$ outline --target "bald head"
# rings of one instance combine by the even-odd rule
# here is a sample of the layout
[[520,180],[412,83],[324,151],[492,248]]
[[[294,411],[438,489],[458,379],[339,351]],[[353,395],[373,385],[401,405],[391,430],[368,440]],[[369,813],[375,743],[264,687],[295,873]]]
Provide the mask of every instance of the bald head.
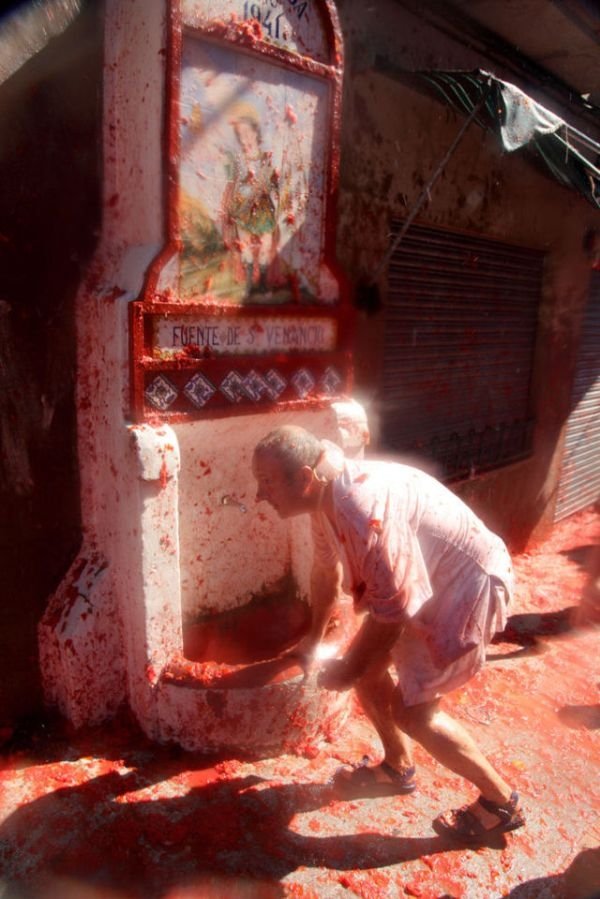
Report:
[[286,425],[275,429],[265,436],[256,446],[254,452],[255,457],[269,455],[278,461],[282,471],[289,476],[304,466],[314,468],[320,460],[324,451],[320,440],[309,431],[301,427],[292,425]]
[[282,426],[269,433],[255,448],[252,464],[253,472],[257,482],[257,502],[266,501],[275,509],[281,518],[288,518],[295,515],[312,511],[320,507],[323,498],[324,484],[316,474],[315,467],[319,462],[324,452],[321,442],[311,433],[300,427],[294,426]]

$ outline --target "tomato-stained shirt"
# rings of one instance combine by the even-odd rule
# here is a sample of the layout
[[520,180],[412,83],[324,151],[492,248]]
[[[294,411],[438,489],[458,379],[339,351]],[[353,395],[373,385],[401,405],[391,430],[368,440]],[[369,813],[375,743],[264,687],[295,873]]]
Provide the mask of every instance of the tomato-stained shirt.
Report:
[[[344,460],[339,449],[329,443],[327,450],[326,471],[333,476],[333,520],[322,512],[312,515],[315,564],[328,568],[340,558],[344,572],[343,589],[353,596],[357,611],[367,611],[377,620],[384,622],[409,622],[412,630],[428,643],[433,658],[440,668],[452,662],[481,642],[483,634],[503,629],[506,622],[506,603],[498,601],[498,596],[510,597],[513,581],[511,560],[503,541],[488,528],[461,499],[434,478],[417,468],[393,462]],[[504,587],[504,592],[492,589],[497,581]]]

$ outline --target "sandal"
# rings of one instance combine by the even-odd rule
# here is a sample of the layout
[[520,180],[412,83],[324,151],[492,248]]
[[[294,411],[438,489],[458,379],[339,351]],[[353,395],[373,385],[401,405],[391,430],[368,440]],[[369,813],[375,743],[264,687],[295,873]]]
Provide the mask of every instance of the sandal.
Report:
[[494,840],[499,836],[525,825],[525,819],[519,808],[519,794],[513,791],[510,798],[506,803],[500,804],[479,796],[478,803],[487,811],[500,819],[497,825],[487,829],[467,805],[451,811],[445,815],[438,816],[433,823],[434,830],[441,836],[448,836],[455,840],[466,843],[479,844]]
[[[398,771],[384,761],[375,766],[368,766],[370,759],[365,755],[359,763],[351,769],[343,768],[337,771],[334,776],[334,781],[338,784],[362,788],[379,787],[388,788],[393,794],[408,794],[414,792],[417,786],[415,778],[415,767],[411,766],[403,772]],[[384,774],[387,780],[379,779],[378,774]]]

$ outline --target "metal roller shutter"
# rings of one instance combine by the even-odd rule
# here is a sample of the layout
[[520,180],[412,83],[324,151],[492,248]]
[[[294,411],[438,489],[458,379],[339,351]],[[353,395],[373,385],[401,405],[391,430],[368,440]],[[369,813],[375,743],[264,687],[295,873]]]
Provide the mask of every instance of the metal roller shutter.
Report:
[[[529,394],[543,263],[542,253],[482,238],[414,225],[391,257],[388,274],[388,298],[385,317],[382,436],[387,449],[434,458],[446,479],[457,478],[525,457],[529,452],[532,427]],[[394,223],[396,234],[402,224]]]
[[581,339],[572,395],[571,410],[567,426],[562,467],[555,511],[555,521],[560,520],[600,500],[600,273],[593,273],[589,299],[582,323]]

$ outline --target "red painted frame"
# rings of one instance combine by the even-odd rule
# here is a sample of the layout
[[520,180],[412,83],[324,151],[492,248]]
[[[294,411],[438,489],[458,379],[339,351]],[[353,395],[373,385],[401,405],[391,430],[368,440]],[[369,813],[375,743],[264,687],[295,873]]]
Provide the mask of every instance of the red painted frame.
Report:
[[[167,43],[164,138],[165,177],[163,188],[165,207],[166,243],[149,267],[140,300],[131,304],[130,315],[131,391],[131,413],[136,422],[155,415],[171,418],[212,416],[294,406],[302,408],[331,401],[331,397],[316,395],[303,399],[229,405],[221,408],[208,403],[205,409],[160,412],[146,405],[144,391],[148,375],[164,372],[218,371],[222,368],[245,370],[249,362],[255,370],[268,363],[285,372],[294,364],[307,364],[320,371],[333,364],[342,368],[343,395],[349,393],[352,386],[352,371],[350,349],[354,318],[349,299],[349,284],[337,263],[335,250],[339,175],[343,63],[343,47],[339,22],[333,0],[313,0],[323,26],[329,49],[329,65],[287,50],[259,38],[248,27],[248,22],[212,22],[209,26],[189,28],[182,21],[180,0],[171,0],[167,22]],[[169,260],[181,250],[178,207],[180,144],[179,113],[180,81],[183,35],[187,32],[199,37],[237,47],[243,52],[257,53],[286,68],[316,76],[329,82],[331,122],[324,215],[323,259],[339,285],[340,295],[338,302],[330,305],[291,303],[270,306],[259,304],[235,305],[169,302],[157,289],[160,273]],[[150,336],[152,318],[156,315],[174,314],[184,316],[192,313],[213,316],[259,315],[265,319],[287,315],[336,318],[338,328],[338,348],[335,352],[270,356],[224,356],[201,360],[195,358],[160,361],[151,358]]]

